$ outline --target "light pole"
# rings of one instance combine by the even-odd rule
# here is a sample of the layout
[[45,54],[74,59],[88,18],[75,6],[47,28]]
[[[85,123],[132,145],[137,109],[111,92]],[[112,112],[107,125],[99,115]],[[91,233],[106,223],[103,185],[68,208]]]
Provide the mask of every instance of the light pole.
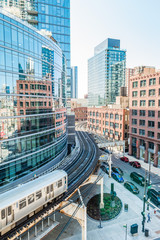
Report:
[[141,213],[143,217],[142,222],[142,232],[144,232],[145,224],[146,217],[145,216],[145,210],[146,196],[146,183],[147,173],[145,169],[145,177],[144,190],[143,203],[143,211]]

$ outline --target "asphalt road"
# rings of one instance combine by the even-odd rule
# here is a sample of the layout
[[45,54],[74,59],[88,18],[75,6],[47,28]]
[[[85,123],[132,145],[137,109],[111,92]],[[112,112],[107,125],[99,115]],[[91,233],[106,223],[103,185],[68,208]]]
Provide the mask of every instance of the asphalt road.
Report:
[[[112,154],[112,166],[116,166],[122,169],[124,174],[123,176],[124,180],[124,182],[127,181],[133,182],[134,184],[139,190],[140,191],[138,195],[136,196],[139,197],[141,199],[143,199],[144,191],[144,187],[141,186],[135,182],[130,179],[130,173],[132,172],[136,172],[140,174],[145,177],[145,169],[141,167],[140,169],[135,168],[130,165],[129,163],[124,163],[126,162],[121,161],[118,155],[119,154]],[[159,191],[160,191],[160,176],[157,175],[153,173],[150,174],[151,183],[155,183],[159,182],[159,184],[153,186],[153,188]],[[102,153],[103,154],[104,154],[103,150]],[[122,184],[124,183],[120,183],[118,184]]]

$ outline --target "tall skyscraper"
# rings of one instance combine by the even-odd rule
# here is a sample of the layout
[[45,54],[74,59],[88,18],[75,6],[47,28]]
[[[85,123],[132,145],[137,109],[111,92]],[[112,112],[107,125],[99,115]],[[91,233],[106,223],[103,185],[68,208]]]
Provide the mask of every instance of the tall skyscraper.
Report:
[[33,178],[33,173],[39,172],[44,170],[60,161],[67,154],[66,114],[65,84],[66,72],[66,63],[64,55],[59,45],[53,38],[49,31],[39,31],[34,27],[0,8],[0,186],[25,175],[30,174]]
[[110,104],[114,103],[117,95],[118,97],[120,92],[120,87],[125,86],[125,79],[126,57],[126,51],[120,49],[120,40],[108,38],[96,47],[94,51],[94,56],[88,60],[88,106],[94,106],[92,105],[98,106]]
[[71,66],[71,98],[78,98],[78,68],[77,66],[73,66],[72,68]]
[[28,1],[20,0],[0,0],[0,6],[11,12],[34,26],[39,30],[44,29],[52,32],[53,37],[59,42],[60,46],[64,53],[67,61],[67,78],[66,95],[67,99],[71,97],[71,79],[70,56],[70,0],[32,0]]

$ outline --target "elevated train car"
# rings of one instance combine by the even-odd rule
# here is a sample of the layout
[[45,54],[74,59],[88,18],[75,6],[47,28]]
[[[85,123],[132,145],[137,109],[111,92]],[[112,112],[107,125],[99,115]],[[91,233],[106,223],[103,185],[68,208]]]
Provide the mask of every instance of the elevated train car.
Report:
[[68,177],[66,172],[62,170],[55,170],[55,171],[40,177],[27,183],[6,192],[0,195],[0,234],[2,235],[4,234],[19,224],[39,211],[50,202],[60,197],[67,191],[68,187]]

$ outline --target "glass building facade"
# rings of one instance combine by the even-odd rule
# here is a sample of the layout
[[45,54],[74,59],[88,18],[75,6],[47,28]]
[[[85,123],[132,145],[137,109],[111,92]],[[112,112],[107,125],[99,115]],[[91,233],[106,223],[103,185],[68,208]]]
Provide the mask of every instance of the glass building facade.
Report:
[[88,60],[88,106],[102,106],[114,103],[117,95],[118,97],[120,92],[120,87],[125,86],[125,79],[126,57],[126,51],[120,49],[120,40],[114,39],[107,39],[95,48],[94,57]]
[[53,37],[59,42],[60,46],[64,53],[67,61],[67,79],[66,94],[67,98],[71,98],[71,79],[70,56],[70,0],[32,0],[28,1],[20,0],[0,0],[0,6],[13,13],[34,26],[39,30],[44,29],[52,32]]
[[65,91],[66,77],[66,61],[63,53],[60,47],[55,41],[52,36],[48,37],[43,33],[25,22],[1,9],[0,10],[0,186],[6,180],[11,180],[33,171],[50,161],[55,161],[56,157],[65,155],[67,151],[66,120],[66,107]]
[[71,66],[71,98],[78,98],[78,68],[77,66],[73,66],[72,68]]

